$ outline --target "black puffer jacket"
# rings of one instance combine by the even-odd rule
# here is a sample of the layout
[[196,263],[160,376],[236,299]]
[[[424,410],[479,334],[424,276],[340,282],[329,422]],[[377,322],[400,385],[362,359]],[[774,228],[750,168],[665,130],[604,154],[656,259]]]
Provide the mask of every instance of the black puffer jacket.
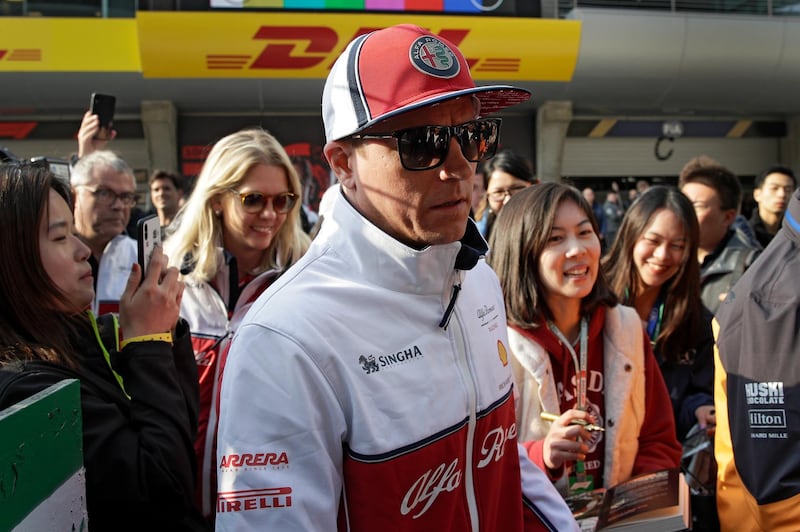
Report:
[[123,379],[124,389],[115,378],[91,327],[74,342],[80,357],[78,370],[45,361],[16,362],[0,368],[0,410],[65,379],[78,379],[80,383],[83,424],[83,449],[90,530],[204,530],[208,528],[193,505],[195,470],[193,443],[197,425],[198,405],[198,383],[196,366],[185,322],[180,322],[172,349],[166,342],[142,342],[130,344],[119,352],[110,351],[111,366]]

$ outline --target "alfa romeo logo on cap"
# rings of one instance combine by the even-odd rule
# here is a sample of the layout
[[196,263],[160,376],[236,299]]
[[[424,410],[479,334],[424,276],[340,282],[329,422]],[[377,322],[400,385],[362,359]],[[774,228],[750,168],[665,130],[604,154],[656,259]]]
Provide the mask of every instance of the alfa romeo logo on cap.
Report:
[[448,79],[457,76],[460,70],[460,64],[454,52],[443,41],[431,36],[425,36],[417,39],[410,47],[409,54],[412,65],[423,73],[440,78]]

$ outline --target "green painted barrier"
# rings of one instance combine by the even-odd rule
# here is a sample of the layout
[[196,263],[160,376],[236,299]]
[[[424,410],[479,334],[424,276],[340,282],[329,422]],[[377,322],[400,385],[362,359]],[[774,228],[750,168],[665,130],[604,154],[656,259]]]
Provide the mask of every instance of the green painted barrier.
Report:
[[29,398],[0,412],[0,530],[34,530],[48,524],[57,525],[60,530],[86,530],[85,482],[83,477],[82,428],[79,382],[69,378]]

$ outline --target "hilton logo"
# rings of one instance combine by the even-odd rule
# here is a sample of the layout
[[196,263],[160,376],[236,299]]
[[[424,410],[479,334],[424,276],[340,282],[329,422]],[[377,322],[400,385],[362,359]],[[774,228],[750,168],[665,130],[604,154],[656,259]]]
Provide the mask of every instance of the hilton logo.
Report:
[[785,410],[749,410],[748,413],[750,428],[785,428],[786,426]]

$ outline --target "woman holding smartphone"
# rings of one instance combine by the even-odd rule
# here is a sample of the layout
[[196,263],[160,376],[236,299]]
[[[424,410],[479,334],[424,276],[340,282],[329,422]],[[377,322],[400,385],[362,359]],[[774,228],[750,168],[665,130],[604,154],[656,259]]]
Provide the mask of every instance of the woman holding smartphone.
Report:
[[[669,413],[669,396],[635,310],[616,304],[616,298],[610,291],[600,270],[601,249],[597,225],[589,205],[577,189],[563,184],[547,183],[523,190],[514,195],[499,214],[491,239],[489,261],[497,273],[505,297],[510,350],[509,357],[514,371],[518,432],[530,458],[548,474],[563,495],[616,484],[637,474],[679,466],[681,449],[674,435],[674,422]],[[587,431],[586,422],[605,429]]]
[[83,455],[86,474],[86,497],[91,530],[204,530],[208,529],[193,504],[195,469],[192,441],[197,427],[198,396],[197,377],[186,323],[177,319],[183,287],[176,269],[167,267],[167,257],[158,249],[141,286],[141,268],[135,263],[120,302],[119,322],[109,315],[97,318],[88,310],[94,296],[92,269],[88,262],[90,249],[76,236],[67,185],[43,168],[26,165],[0,165],[0,253],[0,410],[67,378],[79,380],[83,426]]
[[219,386],[230,340],[244,315],[256,298],[284,271],[301,257],[311,241],[301,228],[300,213],[301,183],[287,153],[273,136],[261,129],[245,129],[222,138],[211,149],[200,173],[194,190],[179,214],[175,233],[167,238],[165,245],[174,265],[180,267],[186,287],[181,307],[181,316],[189,322],[200,381],[200,421],[195,445],[200,475],[197,497],[204,515],[213,523],[216,498],[216,436]]

